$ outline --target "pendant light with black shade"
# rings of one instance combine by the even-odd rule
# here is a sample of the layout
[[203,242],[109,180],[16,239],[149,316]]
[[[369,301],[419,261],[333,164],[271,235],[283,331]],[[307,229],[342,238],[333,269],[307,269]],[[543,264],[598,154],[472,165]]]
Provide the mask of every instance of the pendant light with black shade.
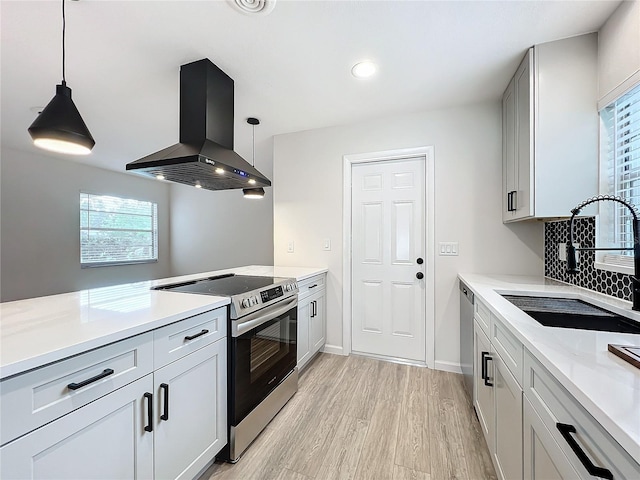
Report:
[[65,68],[65,32],[66,28],[65,5],[66,0],[62,0],[62,83],[56,86],[56,94],[34,121],[28,129],[35,145],[44,149],[56,152],[77,155],[85,155],[90,153],[96,142],[93,138],[74,103],[71,98],[71,89],[66,85]]
[[[257,188],[249,188],[243,189],[244,198],[253,199],[262,199],[266,193],[262,187]],[[253,117],[247,119],[248,124],[252,125],[252,166],[255,167],[255,126],[260,123],[258,119]]]

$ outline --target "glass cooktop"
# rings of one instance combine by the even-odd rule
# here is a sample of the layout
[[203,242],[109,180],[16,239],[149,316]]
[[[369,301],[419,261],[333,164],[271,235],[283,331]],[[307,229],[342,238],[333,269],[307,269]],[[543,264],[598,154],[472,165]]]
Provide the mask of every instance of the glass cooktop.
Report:
[[156,287],[153,289],[160,290],[208,295],[225,296],[232,296],[237,295],[271,286],[285,280],[284,278],[228,274],[187,282]]

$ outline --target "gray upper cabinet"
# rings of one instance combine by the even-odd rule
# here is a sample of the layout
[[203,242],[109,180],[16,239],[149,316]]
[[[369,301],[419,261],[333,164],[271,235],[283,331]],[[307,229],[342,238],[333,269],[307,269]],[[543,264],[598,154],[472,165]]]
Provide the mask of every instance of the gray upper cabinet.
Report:
[[540,218],[568,217],[572,208],[585,199],[598,193],[598,128],[597,99],[597,33],[537,45],[529,49],[504,93],[502,105],[503,127],[503,222]]

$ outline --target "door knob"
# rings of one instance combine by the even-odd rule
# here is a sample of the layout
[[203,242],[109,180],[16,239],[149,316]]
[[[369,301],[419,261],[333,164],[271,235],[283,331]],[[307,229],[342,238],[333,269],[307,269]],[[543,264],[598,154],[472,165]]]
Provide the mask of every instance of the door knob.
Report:
[[423,258],[417,258],[417,264],[421,265],[421,264],[425,263],[424,262]]
[[416,272],[416,278],[419,279],[423,279],[424,275],[422,272],[418,272],[417,274]]

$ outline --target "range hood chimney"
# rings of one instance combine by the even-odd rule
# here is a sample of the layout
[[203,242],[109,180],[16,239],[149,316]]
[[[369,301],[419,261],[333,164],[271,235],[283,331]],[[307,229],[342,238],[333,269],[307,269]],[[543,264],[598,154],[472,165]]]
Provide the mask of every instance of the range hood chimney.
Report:
[[269,180],[233,150],[234,126],[234,81],[207,58],[181,66],[180,71],[180,130],[179,143],[127,164],[126,170],[143,175],[211,190],[222,190],[266,187],[272,185]]

